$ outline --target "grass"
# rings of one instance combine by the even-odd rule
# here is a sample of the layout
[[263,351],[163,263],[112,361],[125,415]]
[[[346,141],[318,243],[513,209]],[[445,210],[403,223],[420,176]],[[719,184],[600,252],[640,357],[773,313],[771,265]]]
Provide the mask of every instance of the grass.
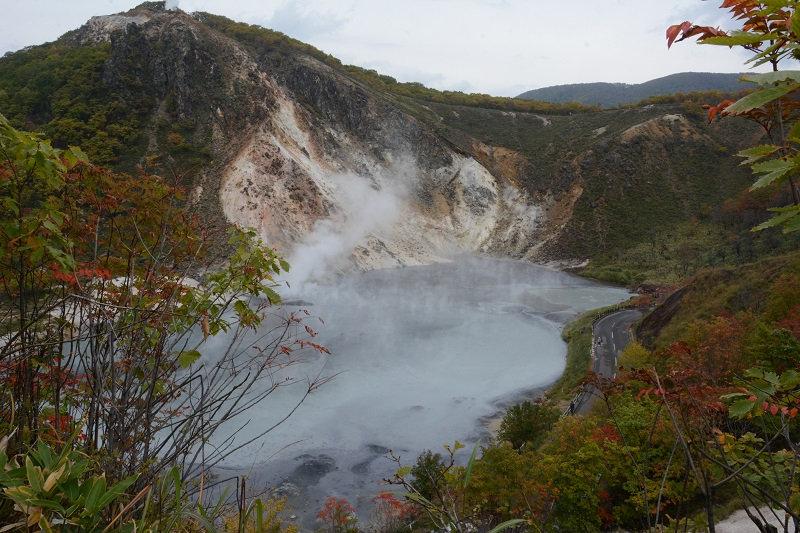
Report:
[[595,258],[579,273],[584,276],[634,287],[642,284],[663,285],[682,285],[699,270],[713,268],[734,268],[755,261],[760,258],[786,254],[796,250],[800,241],[800,235],[780,235],[780,230],[776,229],[753,233],[749,227],[736,227],[710,218],[705,220],[694,219],[663,227],[651,233],[646,240],[634,244],[627,248],[603,254]]

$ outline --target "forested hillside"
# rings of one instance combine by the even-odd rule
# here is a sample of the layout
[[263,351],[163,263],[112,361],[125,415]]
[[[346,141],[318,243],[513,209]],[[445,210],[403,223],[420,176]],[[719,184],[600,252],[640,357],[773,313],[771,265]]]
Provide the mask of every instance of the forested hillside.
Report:
[[689,72],[674,74],[639,84],[610,83],[604,82],[574,84],[553,86],[530,90],[518,95],[517,98],[541,100],[547,102],[559,103],[576,102],[586,105],[595,105],[601,107],[614,107],[626,104],[635,104],[656,96],[715,91],[719,93],[736,93],[752,88],[748,84],[740,82],[741,74],[698,73]]

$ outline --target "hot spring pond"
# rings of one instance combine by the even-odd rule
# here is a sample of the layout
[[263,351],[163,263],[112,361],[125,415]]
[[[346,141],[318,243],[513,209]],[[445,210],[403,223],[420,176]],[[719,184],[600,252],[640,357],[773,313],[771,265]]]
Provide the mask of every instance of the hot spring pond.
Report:
[[[441,445],[459,440],[468,444],[487,434],[486,419],[498,414],[509,403],[556,380],[564,369],[566,346],[560,337],[561,328],[580,312],[621,302],[631,296],[626,290],[589,281],[576,276],[518,262],[461,257],[451,263],[377,271],[343,277],[332,283],[311,287],[299,294],[286,294],[287,301],[303,300],[302,308],[325,320],[308,322],[320,334],[314,339],[331,351],[330,355],[308,353],[306,364],[296,369],[300,376],[338,375],[309,397],[288,420],[264,438],[231,456],[221,473],[251,474],[255,485],[279,487],[311,528],[314,516],[328,496],[345,497],[362,513],[368,513],[371,499],[382,490],[378,483],[396,468],[385,456],[391,449],[410,465],[423,450],[442,451]],[[248,423],[236,440],[245,441],[284,415],[300,391],[287,387],[248,413]]]

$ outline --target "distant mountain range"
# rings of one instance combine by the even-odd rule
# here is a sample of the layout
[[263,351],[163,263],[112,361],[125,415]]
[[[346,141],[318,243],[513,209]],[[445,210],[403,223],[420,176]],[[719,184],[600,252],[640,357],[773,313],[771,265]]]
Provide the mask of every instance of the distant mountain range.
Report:
[[752,85],[738,81],[743,73],[705,73],[687,72],[667,76],[639,84],[609,83],[604,82],[560,85],[531,90],[518,95],[517,98],[532,99],[549,102],[563,103],[576,101],[586,105],[598,105],[602,107],[612,107],[624,104],[636,103],[652,96],[711,91],[728,92],[738,92]]

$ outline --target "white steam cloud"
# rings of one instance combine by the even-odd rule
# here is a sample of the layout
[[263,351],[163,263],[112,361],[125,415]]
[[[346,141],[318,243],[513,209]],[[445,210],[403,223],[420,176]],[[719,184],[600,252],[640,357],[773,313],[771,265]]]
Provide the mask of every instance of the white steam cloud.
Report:
[[334,219],[319,220],[310,234],[297,245],[289,261],[291,269],[286,279],[293,292],[301,292],[307,283],[322,280],[344,267],[348,265],[353,249],[360,244],[368,234],[384,234],[390,232],[399,213],[399,199],[396,193],[387,189],[375,190],[368,179],[351,174],[341,174],[334,178],[336,202],[343,210]]
[[179,8],[179,0],[166,0],[165,5],[165,9],[171,11],[177,11]]

